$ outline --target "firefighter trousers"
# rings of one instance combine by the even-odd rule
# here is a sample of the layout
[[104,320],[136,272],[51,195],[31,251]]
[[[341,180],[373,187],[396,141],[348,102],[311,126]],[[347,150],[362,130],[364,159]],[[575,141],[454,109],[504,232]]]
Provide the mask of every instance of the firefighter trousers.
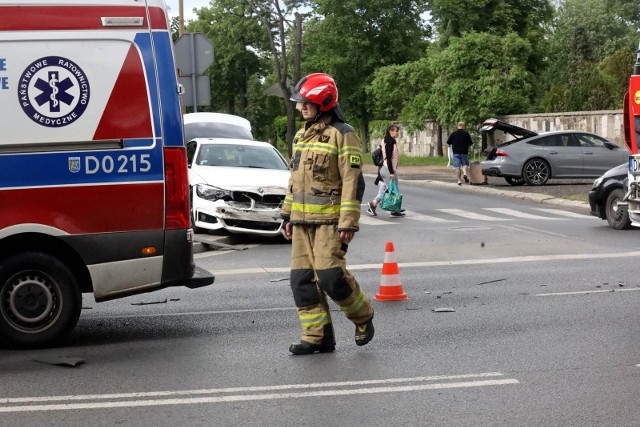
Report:
[[338,304],[347,318],[357,325],[364,324],[373,317],[373,308],[354,277],[346,268],[345,256],[348,245],[340,242],[336,224],[319,225],[293,224],[292,257],[290,282],[302,329],[302,340],[316,345],[326,342],[334,341],[333,327],[328,303],[325,294]]

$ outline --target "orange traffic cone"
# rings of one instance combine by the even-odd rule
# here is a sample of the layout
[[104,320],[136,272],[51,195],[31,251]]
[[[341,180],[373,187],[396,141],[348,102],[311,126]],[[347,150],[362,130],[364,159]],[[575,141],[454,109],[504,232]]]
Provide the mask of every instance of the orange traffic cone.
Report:
[[400,282],[399,269],[394,250],[393,242],[387,242],[386,245],[384,261],[382,269],[382,277],[378,294],[376,294],[375,299],[379,301],[388,301],[405,300],[409,298],[403,290],[402,284]]

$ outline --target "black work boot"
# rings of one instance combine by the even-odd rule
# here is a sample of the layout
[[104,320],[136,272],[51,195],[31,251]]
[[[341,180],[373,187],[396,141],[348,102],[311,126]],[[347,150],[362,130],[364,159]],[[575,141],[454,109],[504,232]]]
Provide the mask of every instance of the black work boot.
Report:
[[373,317],[365,323],[361,325],[356,325],[355,336],[355,341],[358,346],[363,346],[370,342],[374,335]]
[[335,351],[335,342],[324,342],[320,344],[312,344],[303,340],[298,343],[294,343],[289,347],[289,351],[295,355],[304,355],[313,354],[316,352],[323,353],[327,353]]
[[329,353],[335,351],[336,345],[333,328],[333,324],[323,326],[323,337],[320,344],[312,344],[306,341],[302,340],[298,343],[291,344],[289,351],[295,355],[303,355],[312,354],[316,352],[323,353]]

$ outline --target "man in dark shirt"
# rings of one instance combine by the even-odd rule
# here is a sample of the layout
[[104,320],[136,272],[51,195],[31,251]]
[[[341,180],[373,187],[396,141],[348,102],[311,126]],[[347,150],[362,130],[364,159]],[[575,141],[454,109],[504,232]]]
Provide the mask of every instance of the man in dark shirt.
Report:
[[468,154],[469,147],[473,146],[473,142],[469,133],[464,130],[465,124],[464,122],[459,122],[457,126],[457,130],[450,134],[447,140],[447,144],[452,147],[453,157],[453,166],[457,176],[458,182],[458,186],[462,184],[461,178],[463,178],[466,183],[470,183],[467,173],[469,165]]

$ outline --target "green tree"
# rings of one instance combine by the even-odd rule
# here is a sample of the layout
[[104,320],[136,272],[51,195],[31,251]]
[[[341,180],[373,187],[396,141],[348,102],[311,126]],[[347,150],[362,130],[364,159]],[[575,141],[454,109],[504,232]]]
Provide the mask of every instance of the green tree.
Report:
[[540,86],[543,90],[540,96],[539,106],[542,111],[568,111],[619,108],[626,88],[634,57],[635,47],[639,41],[637,36],[636,29],[640,19],[637,0],[564,0],[559,7],[549,39],[548,69],[542,77]]
[[526,68],[527,60],[531,56],[532,47],[528,41],[514,33],[502,37],[486,33],[467,33],[460,37],[451,37],[449,46],[443,50],[432,54],[428,59],[435,78],[427,104],[427,109],[435,113],[438,122],[444,125],[462,120],[472,123],[479,123],[488,117],[503,114],[521,113],[527,111],[533,91],[534,74]]
[[257,22],[251,18],[252,10],[245,3],[232,0],[216,0],[211,7],[205,7],[197,10],[198,19],[189,23],[188,31],[201,32],[210,40],[214,47],[214,63],[210,69],[212,97],[212,110],[217,111],[221,110],[231,114],[246,116],[248,110],[249,84],[254,75],[263,75],[266,68],[265,62],[260,53],[267,48],[263,32]]
[[429,7],[440,38],[440,42],[446,47],[451,37],[460,37],[465,33],[472,31],[497,35],[504,35],[514,32],[532,42],[540,39],[544,32],[545,25],[550,21],[553,15],[553,5],[547,0],[429,0]]
[[317,17],[307,23],[303,41],[303,59],[302,66],[304,74],[314,72],[325,72],[335,77],[339,90],[339,103],[349,118],[354,121],[364,141],[368,141],[368,122],[374,117],[373,102],[366,89],[373,79],[376,69],[388,65],[401,64],[419,59],[425,52],[429,30],[421,16],[426,10],[426,0],[397,0],[393,2],[386,0],[313,0],[311,5]]

